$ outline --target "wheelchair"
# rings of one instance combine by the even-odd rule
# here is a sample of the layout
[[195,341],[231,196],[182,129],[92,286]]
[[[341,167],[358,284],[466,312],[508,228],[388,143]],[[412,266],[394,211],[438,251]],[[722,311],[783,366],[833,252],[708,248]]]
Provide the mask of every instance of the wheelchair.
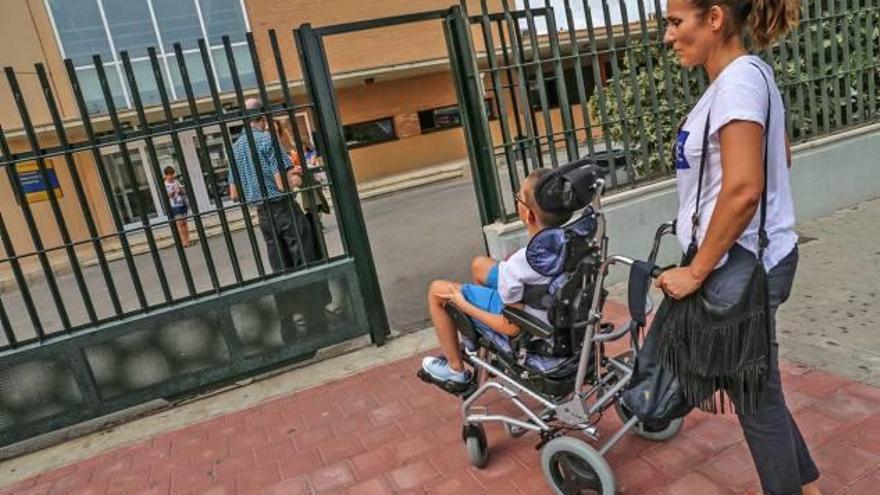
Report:
[[[475,370],[469,383],[439,382],[420,369],[419,378],[462,398],[462,438],[471,464],[482,469],[489,461],[485,423],[500,422],[511,439],[533,432],[537,434],[543,474],[556,494],[593,493],[603,495],[615,494],[615,479],[604,455],[630,431],[653,442],[673,438],[683,425],[681,417],[661,424],[643,425],[619,399],[633,374],[634,360],[644,333],[645,317],[651,310],[645,282],[636,305],[642,315],[617,328],[603,321],[602,309],[608,293],[603,284],[612,265],[632,266],[636,261],[627,257],[607,254],[608,241],[601,199],[604,171],[589,160],[580,160],[559,167],[536,186],[535,200],[548,211],[583,211],[577,219],[563,227],[541,231],[530,240],[526,255],[534,270],[553,279],[549,286],[527,287],[524,302],[530,306],[547,308],[550,325],[517,308],[506,307],[502,313],[522,330],[516,338],[507,339],[482,329],[451,303],[445,306],[461,335],[464,360]],[[487,408],[475,404],[489,393],[502,394],[522,415],[491,414]],[[612,407],[624,425],[600,444],[599,418]],[[673,221],[659,227],[647,263],[654,278],[661,272],[654,266],[662,237],[675,231]],[[624,350],[613,355],[606,351],[606,345],[617,340]],[[586,442],[567,433],[579,433]],[[630,290],[630,309],[634,307]]]

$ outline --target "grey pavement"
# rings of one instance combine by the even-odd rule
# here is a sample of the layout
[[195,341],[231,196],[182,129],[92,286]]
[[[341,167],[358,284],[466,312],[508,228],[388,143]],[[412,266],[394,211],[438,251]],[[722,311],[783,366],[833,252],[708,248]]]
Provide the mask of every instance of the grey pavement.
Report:
[[791,298],[780,307],[778,336],[783,357],[874,385],[880,387],[880,271],[880,199],[876,199],[799,226],[798,230],[801,236],[799,267]]

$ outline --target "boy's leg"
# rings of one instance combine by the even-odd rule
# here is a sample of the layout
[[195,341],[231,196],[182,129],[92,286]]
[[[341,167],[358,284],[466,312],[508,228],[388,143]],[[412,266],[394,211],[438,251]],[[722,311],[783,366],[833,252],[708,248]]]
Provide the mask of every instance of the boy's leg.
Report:
[[473,279],[477,284],[485,286],[494,287],[497,283],[497,276],[493,276],[493,272],[498,263],[498,261],[490,257],[484,256],[477,256],[472,260],[471,269]]
[[429,286],[428,298],[429,311],[441,349],[448,362],[451,369],[457,372],[463,371],[464,367],[460,351],[457,329],[444,307],[448,299],[447,295],[460,288],[460,284],[443,280],[436,280]]

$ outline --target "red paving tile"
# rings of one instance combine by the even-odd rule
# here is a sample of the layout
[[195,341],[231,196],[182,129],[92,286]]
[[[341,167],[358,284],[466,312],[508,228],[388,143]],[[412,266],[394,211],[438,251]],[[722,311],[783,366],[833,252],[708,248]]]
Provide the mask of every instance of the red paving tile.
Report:
[[[361,374],[165,434],[148,441],[121,448],[0,489],[0,495],[116,493],[149,494],[336,494],[431,493],[460,495],[495,493],[539,495],[552,493],[543,478],[534,434],[510,440],[496,424],[487,426],[491,458],[485,470],[471,467],[460,439],[460,402],[412,377],[421,355],[362,372]],[[877,494],[880,483],[880,389],[784,361],[781,365],[787,400],[823,474],[820,483],[824,494]],[[605,456],[617,477],[619,492],[649,495],[740,494],[758,490],[756,474],[735,417],[722,417],[695,412],[687,418],[681,435],[668,443],[654,443],[628,434]],[[605,439],[621,424],[611,412],[599,421]],[[488,405],[492,412],[508,411],[511,404],[501,400]]]

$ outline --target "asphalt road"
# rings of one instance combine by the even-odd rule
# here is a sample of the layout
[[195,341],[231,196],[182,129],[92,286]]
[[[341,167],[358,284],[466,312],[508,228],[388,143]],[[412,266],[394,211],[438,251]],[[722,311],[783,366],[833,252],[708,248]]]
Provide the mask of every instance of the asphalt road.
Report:
[[[428,320],[424,291],[434,278],[462,279],[468,275],[471,256],[485,252],[473,188],[469,179],[458,179],[425,186],[363,201],[362,205],[385,303],[392,328],[398,333],[423,328]],[[260,256],[269,270],[259,229],[255,228],[257,248],[253,249],[246,230],[240,230],[232,234],[236,255],[245,280],[258,276],[255,256]],[[61,321],[45,279],[40,277],[28,284],[41,322],[47,333],[62,329]],[[72,273],[60,273],[56,278],[67,313],[74,326],[88,321],[82,295]],[[133,257],[148,302],[155,305],[165,300],[155,262],[149,253]],[[34,336],[34,329],[19,292],[7,290],[1,298],[18,339]],[[187,285],[177,251],[173,248],[160,249],[160,261],[174,299],[187,295]],[[103,274],[97,265],[82,270],[99,318],[112,315],[112,307]],[[124,310],[132,310],[138,307],[138,300],[130,273],[124,260],[110,262],[110,270]],[[223,237],[211,237],[208,241],[221,285],[235,283],[231,262]],[[211,286],[202,247],[198,244],[185,250],[195,287],[199,291],[210,290]],[[334,216],[325,216],[325,237],[330,254],[342,254],[342,246]]]

